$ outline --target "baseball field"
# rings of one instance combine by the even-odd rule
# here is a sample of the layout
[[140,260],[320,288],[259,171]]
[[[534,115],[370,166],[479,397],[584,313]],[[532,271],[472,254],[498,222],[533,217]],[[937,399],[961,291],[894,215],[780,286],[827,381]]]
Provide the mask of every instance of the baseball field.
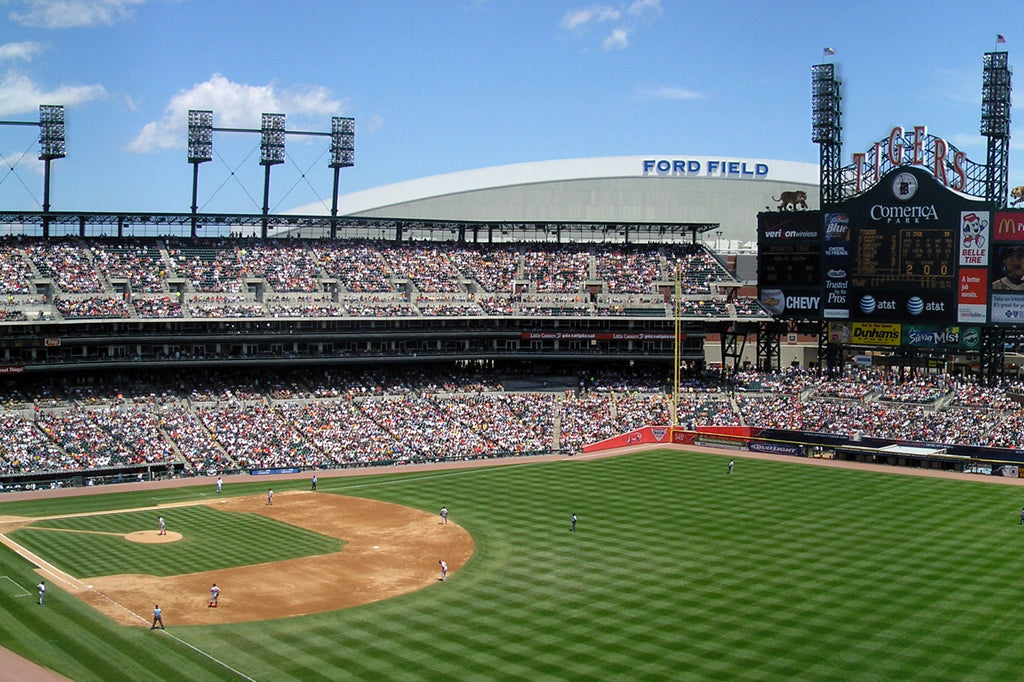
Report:
[[[0,547],[0,644],[73,680],[641,680],[1010,680],[1024,671],[1024,585],[1016,571],[1024,562],[1023,487],[975,480],[913,476],[894,468],[868,471],[738,456],[731,475],[726,462],[735,455],[659,450],[591,460],[579,458],[463,469],[385,470],[376,475],[322,477],[314,494],[306,478],[273,481],[274,505],[267,505],[265,480],[230,481],[218,497],[208,484],[0,503],[0,531],[14,547]],[[150,631],[151,608],[159,602],[167,630]],[[214,581],[223,589],[218,608],[208,607],[208,589]],[[45,606],[38,605],[35,586],[44,577],[48,586]],[[156,517],[166,518],[168,536],[157,536]],[[439,559],[449,563],[448,581],[440,582]],[[443,526],[437,513],[444,504],[451,514]],[[570,532],[571,514],[578,514],[577,533]]]

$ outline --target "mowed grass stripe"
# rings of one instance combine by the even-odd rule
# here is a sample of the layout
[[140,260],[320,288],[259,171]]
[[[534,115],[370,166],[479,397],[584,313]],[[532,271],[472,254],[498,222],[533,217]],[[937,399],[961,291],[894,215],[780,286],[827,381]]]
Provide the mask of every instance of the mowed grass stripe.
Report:
[[[1024,594],[1014,572],[1024,552],[1024,530],[1016,524],[1024,493],[1009,487],[835,469],[738,458],[735,474],[725,474],[728,457],[673,452],[644,454],[590,462],[573,461],[432,474],[394,473],[370,479],[322,479],[321,490],[387,500],[435,512],[445,503],[453,520],[472,531],[478,549],[468,564],[440,583],[403,597],[340,612],[220,628],[175,628],[173,632],[258,680],[340,679],[754,679],[1015,679],[1024,661],[1024,639],[1013,613]],[[99,622],[96,626],[110,642],[125,639],[124,629]],[[147,657],[132,645],[123,654],[142,666]],[[0,627],[23,627],[9,614],[0,612]],[[568,533],[571,513],[580,514],[579,533]],[[74,627],[60,634],[76,642]]]
[[181,541],[163,544],[134,543],[117,536],[35,529],[35,525],[50,529],[64,529],[102,533],[124,533],[155,528],[155,517],[150,511],[45,520],[10,533],[11,538],[76,577],[89,577],[135,573],[162,576],[221,569],[341,551],[344,542],[253,513],[230,513],[199,505],[168,510],[166,517],[185,538]]

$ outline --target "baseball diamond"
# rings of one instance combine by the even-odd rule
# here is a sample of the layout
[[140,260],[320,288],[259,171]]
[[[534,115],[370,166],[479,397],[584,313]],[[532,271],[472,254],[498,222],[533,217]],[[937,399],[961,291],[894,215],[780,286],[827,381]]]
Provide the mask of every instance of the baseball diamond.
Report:
[[[706,678],[713,672],[764,679],[823,678],[839,664],[852,676],[904,679],[922,675],[1003,679],[1024,662],[1024,639],[1005,614],[1005,604],[1024,597],[1022,588],[998,578],[1013,569],[1021,479],[702,448],[651,449],[641,446],[602,454],[509,461],[326,472],[312,494],[305,475],[273,477],[279,501],[271,508],[262,503],[266,482],[231,476],[225,483],[226,502],[212,501],[189,479],[125,484],[126,492],[108,496],[83,489],[55,491],[36,501],[16,492],[0,507],[3,535],[25,533],[30,519],[49,528],[32,532],[51,546],[30,564],[6,550],[0,551],[0,572],[27,586],[45,575],[49,588],[46,607],[0,592],[0,626],[26,634],[60,627],[62,647],[28,648],[5,638],[7,646],[76,680],[100,679],[306,679],[314,670],[332,679],[492,679],[509,675],[612,679],[625,664],[648,679]],[[183,540],[158,544],[123,542],[132,551],[185,551],[191,536],[208,532],[195,519],[217,518],[254,518],[346,544],[340,552],[200,573],[183,568],[199,561],[185,552],[171,576],[94,576],[77,589],[59,574],[74,550],[56,546],[59,539],[117,541],[105,532],[82,532],[150,518],[158,508]],[[236,538],[239,523],[215,531],[225,551],[242,554],[248,545],[271,552],[284,536]],[[955,566],[969,567],[971,579],[951,591],[944,576]],[[968,651],[955,645],[981,626],[991,634]],[[153,603],[160,603],[167,630],[149,631]],[[223,587],[220,609],[205,608],[210,583]],[[454,570],[445,584],[437,580],[437,561],[442,557]],[[577,512],[584,521],[575,533],[566,532],[565,519]],[[252,622],[235,612],[257,610],[270,620]],[[438,499],[452,512],[447,526],[437,518]],[[727,656],[736,637],[745,641],[743,655]],[[579,654],[569,655],[562,641],[569,630]],[[738,463],[731,477],[724,466],[731,458]],[[81,532],[60,532],[60,523]]]

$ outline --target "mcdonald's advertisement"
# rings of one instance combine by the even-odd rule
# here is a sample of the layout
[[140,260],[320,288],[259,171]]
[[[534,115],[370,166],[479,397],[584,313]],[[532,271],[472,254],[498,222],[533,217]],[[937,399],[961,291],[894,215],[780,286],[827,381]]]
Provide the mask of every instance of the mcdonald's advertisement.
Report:
[[991,257],[989,282],[990,298],[990,321],[994,324],[1004,324],[1017,325],[1024,324],[1024,211],[996,212],[993,223]]

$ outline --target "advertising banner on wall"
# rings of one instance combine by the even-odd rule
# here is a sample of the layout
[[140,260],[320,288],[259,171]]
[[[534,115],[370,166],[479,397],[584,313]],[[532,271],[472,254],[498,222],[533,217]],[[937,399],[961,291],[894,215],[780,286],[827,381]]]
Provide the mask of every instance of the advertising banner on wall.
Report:
[[963,350],[979,350],[981,345],[981,328],[974,326],[945,326],[911,325],[902,325],[902,334],[901,341],[902,345],[924,348],[952,349]]
[[993,324],[1024,324],[1024,211],[995,212],[993,236],[991,251],[991,267],[989,271],[990,319]]
[[859,322],[851,324],[852,334],[850,343],[854,345],[884,346],[895,347],[901,344],[901,325],[891,323],[867,323]]

